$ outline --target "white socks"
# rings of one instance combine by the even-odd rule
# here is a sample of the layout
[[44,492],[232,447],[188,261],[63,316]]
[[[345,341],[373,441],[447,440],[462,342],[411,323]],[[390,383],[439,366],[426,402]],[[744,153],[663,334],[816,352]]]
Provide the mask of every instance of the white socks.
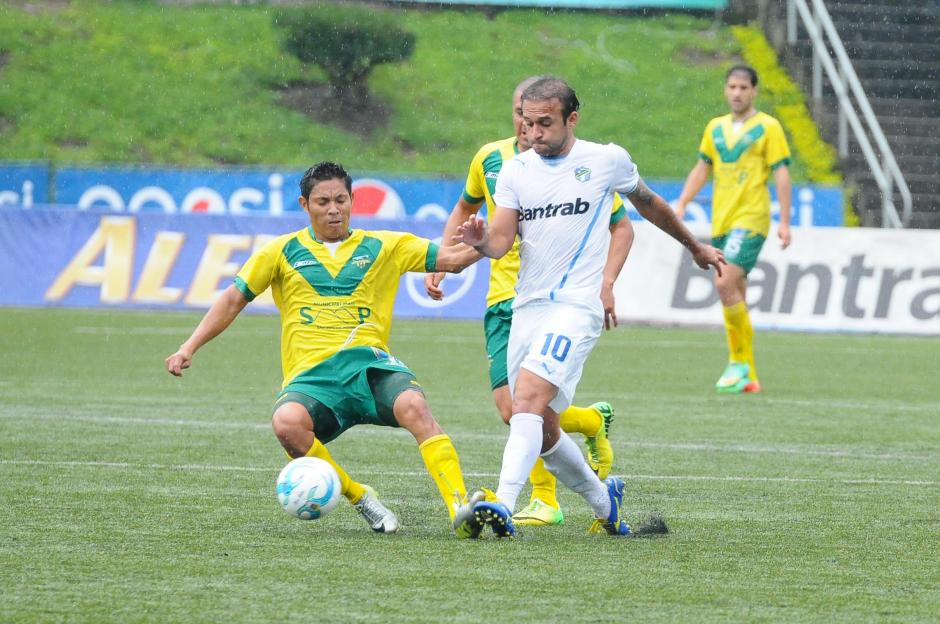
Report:
[[610,515],[611,505],[609,494],[606,486],[589,467],[575,442],[567,434],[562,433],[557,444],[542,455],[545,467],[548,471],[569,488],[583,497],[592,508],[596,517],[605,519]]
[[528,413],[518,413],[513,415],[510,421],[510,434],[506,443],[496,497],[512,511],[522,489],[525,485],[539,455],[543,437],[543,419],[540,415]]

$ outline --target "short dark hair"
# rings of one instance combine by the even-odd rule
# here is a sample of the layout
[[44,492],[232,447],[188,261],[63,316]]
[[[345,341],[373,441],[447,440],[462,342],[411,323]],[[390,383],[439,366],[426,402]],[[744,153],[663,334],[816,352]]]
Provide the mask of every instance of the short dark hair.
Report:
[[580,104],[575,92],[564,80],[553,77],[545,77],[537,80],[525,88],[522,94],[522,100],[543,101],[558,99],[562,106],[562,116],[565,123],[572,112],[579,110]]
[[352,179],[342,165],[328,161],[323,161],[309,168],[304,174],[300,182],[300,189],[303,197],[306,199],[317,183],[328,180],[337,179],[343,180],[348,192],[352,194]]
[[734,74],[745,74],[749,79],[752,87],[756,87],[758,83],[758,76],[756,71],[751,67],[747,65],[735,65],[728,70],[725,77],[725,83]]

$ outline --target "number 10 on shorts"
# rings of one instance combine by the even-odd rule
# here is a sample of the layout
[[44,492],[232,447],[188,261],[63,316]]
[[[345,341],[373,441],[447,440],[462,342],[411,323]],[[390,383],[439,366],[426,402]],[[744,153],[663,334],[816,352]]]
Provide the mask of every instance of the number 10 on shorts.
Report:
[[571,344],[571,340],[566,336],[560,334],[548,333],[545,336],[545,340],[541,352],[541,356],[550,355],[557,361],[562,362],[567,358]]

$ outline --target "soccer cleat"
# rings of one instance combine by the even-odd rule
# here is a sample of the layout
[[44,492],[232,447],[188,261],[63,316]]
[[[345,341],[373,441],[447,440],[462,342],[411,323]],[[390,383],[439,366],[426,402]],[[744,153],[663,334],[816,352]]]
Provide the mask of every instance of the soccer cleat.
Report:
[[609,477],[603,481],[607,487],[611,505],[610,513],[606,519],[600,518],[595,520],[588,532],[591,533],[599,533],[604,530],[608,535],[618,536],[623,536],[630,535],[631,531],[630,527],[622,517],[622,504],[625,485],[624,481],[618,477]]
[[474,539],[479,537],[486,523],[477,518],[474,509],[476,504],[484,501],[486,494],[482,491],[477,491],[470,497],[466,503],[458,508],[455,514],[453,525],[457,539]]
[[561,525],[564,521],[564,516],[561,510],[545,503],[536,497],[530,503],[527,507],[512,516],[513,524],[523,526],[542,526]]
[[592,470],[603,480],[610,474],[614,457],[612,446],[608,438],[609,432],[614,416],[613,406],[606,402],[598,402],[589,406],[601,415],[601,424],[595,436],[586,437],[585,441],[588,449],[588,463]]
[[722,393],[736,394],[744,392],[746,387],[753,382],[749,376],[749,368],[746,363],[734,362],[730,361],[722,375],[716,383],[716,388],[717,392]]
[[743,392],[746,393],[758,393],[762,391],[759,381],[752,380],[744,387]]
[[374,489],[369,486],[364,486],[366,491],[354,506],[356,510],[366,521],[372,530],[379,533],[390,534],[398,532],[400,528],[400,524],[396,515],[379,501],[377,494]]
[[485,524],[489,524],[495,535],[499,538],[515,536],[515,529],[511,512],[503,503],[497,502],[482,501],[477,503],[473,507],[473,511],[478,522]]

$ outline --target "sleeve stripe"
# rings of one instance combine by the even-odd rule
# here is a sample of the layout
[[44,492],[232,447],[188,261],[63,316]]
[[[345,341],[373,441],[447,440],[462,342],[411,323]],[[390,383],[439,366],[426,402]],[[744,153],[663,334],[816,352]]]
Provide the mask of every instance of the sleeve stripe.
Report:
[[770,165],[771,170],[775,170],[781,166],[790,166],[790,157],[786,157],[781,159],[774,163]]
[[436,271],[436,265],[439,246],[433,242],[429,244],[425,262],[425,271],[428,272]]
[[712,159],[702,152],[699,152],[699,158],[705,162],[710,165],[714,163],[713,162]]
[[469,203],[473,204],[477,204],[483,201],[483,197],[478,198],[471,195],[469,195],[465,188],[462,194],[463,199]]
[[240,277],[236,276],[234,279],[234,284],[238,289],[245,297],[250,303],[256,296],[250,289],[245,281]]
[[626,217],[627,213],[624,205],[622,205],[611,215],[609,225],[613,226],[614,225]]

